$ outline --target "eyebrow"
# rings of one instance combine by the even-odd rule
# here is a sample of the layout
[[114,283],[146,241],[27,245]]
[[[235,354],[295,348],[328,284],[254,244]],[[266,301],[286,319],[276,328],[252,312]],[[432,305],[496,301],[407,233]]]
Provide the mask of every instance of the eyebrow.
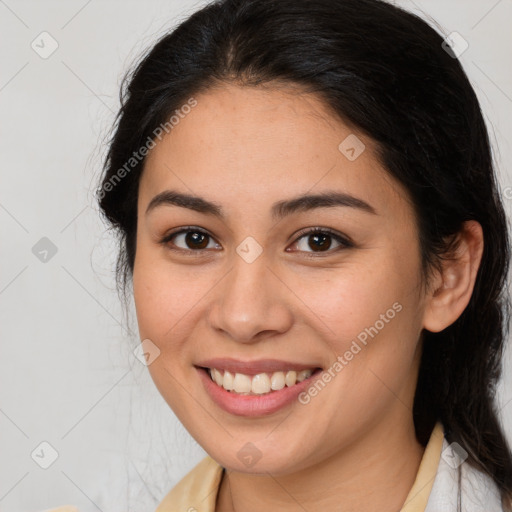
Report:
[[[343,192],[328,191],[326,192],[309,195],[306,194],[290,199],[279,201],[273,204],[271,208],[271,215],[274,220],[278,220],[294,213],[308,211],[318,208],[331,207],[351,207],[374,215],[378,215],[377,211],[369,204],[363,200]],[[146,215],[157,207],[165,205],[171,205],[186,208],[201,213],[214,216],[220,219],[225,219],[225,214],[221,205],[198,196],[178,192],[171,190],[165,190],[152,198],[146,210]]]

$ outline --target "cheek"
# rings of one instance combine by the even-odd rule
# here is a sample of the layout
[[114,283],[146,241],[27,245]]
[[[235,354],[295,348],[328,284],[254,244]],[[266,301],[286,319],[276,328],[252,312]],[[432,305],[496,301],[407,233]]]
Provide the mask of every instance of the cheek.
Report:
[[411,369],[421,328],[421,310],[417,293],[418,277],[414,259],[410,258],[408,263],[399,259],[390,251],[388,255],[381,251],[378,261],[369,261],[344,269],[334,269],[331,277],[320,279],[313,274],[301,276],[296,293],[314,314],[315,329],[331,348],[333,362],[338,355],[344,358],[343,372],[347,379],[360,382],[366,386],[377,379],[369,370],[396,385]]
[[162,352],[176,354],[188,348],[185,341],[191,337],[192,331],[198,323],[202,314],[205,296],[219,278],[216,274],[200,266],[189,266],[173,264],[153,248],[142,244],[138,247],[134,266],[133,279],[134,300],[141,339],[148,338],[157,344]]
[[177,326],[187,313],[187,305],[190,301],[188,297],[194,293],[189,287],[181,285],[175,278],[167,283],[164,276],[157,276],[152,272],[145,272],[139,267],[138,271],[134,270],[134,298],[139,328],[141,337],[153,339],[160,347],[167,340],[173,337]]
[[133,274],[133,283],[134,299],[137,315],[137,319],[141,337],[152,339],[161,347],[166,335],[172,333],[172,328],[186,312],[187,294],[190,290],[180,278],[179,274],[171,275],[170,265],[163,265],[160,257],[156,256],[152,251],[141,243],[137,248]]
[[181,416],[188,401],[180,383],[186,381],[191,370],[189,353],[192,349],[187,342],[190,338],[195,324],[194,315],[198,314],[198,304],[204,293],[204,284],[186,273],[158,257],[150,248],[143,247],[137,252],[133,275],[133,290],[140,340],[149,339],[160,349],[159,356],[147,367],[157,388],[172,409]]
[[332,432],[356,432],[383,415],[397,404],[409,402],[415,368],[415,354],[421,323],[413,290],[415,283],[412,279],[414,268],[404,268],[401,277],[391,263],[382,261],[382,266],[371,265],[356,271],[355,266],[350,272],[339,271],[336,276],[323,280],[301,280],[301,288],[297,293],[315,314],[315,330],[321,347],[322,332],[326,335],[323,340],[330,349],[330,366],[326,369],[331,376],[325,386],[326,391],[320,391],[311,396],[312,407],[322,411],[314,425],[316,435],[321,436],[327,431],[334,437]]
[[321,278],[316,273],[303,274],[299,280],[295,279],[294,291],[310,309],[317,319],[318,328],[343,349],[343,340],[347,341],[357,337],[367,327],[373,325],[381,319],[382,314],[394,318],[397,306],[393,310],[393,304],[402,302],[407,293],[404,287],[404,278],[396,276],[389,266],[382,262],[382,268],[373,265],[354,267],[350,269],[333,269],[329,276]]

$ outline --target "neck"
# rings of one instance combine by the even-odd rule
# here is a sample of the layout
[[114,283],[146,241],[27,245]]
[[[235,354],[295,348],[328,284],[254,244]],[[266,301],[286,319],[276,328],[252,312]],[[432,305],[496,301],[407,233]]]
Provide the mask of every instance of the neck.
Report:
[[411,418],[411,422],[398,429],[395,425],[381,425],[361,436],[347,448],[316,464],[294,473],[279,476],[243,473],[226,470],[219,489],[216,509],[225,512],[260,512],[277,509],[283,512],[302,510],[315,510],[343,512],[395,512],[401,509],[414,482],[425,449],[417,442]]

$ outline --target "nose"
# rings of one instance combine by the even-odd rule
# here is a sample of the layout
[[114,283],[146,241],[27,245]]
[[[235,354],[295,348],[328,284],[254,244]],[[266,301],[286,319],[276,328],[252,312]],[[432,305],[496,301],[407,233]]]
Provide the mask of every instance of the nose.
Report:
[[250,264],[236,254],[232,268],[216,287],[214,296],[209,313],[209,323],[212,328],[240,343],[254,343],[263,339],[284,333],[291,327],[293,320],[292,310],[285,300],[293,295],[269,266],[263,254]]

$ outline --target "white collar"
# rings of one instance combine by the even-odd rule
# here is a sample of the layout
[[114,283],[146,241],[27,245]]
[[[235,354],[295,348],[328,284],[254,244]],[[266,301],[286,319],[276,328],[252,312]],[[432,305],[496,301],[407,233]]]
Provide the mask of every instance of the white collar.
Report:
[[467,463],[457,459],[458,447],[455,443],[450,444],[444,437],[440,460],[431,492],[424,512],[458,512],[459,468],[461,480],[461,512],[503,512],[500,492],[494,481],[486,474]]

